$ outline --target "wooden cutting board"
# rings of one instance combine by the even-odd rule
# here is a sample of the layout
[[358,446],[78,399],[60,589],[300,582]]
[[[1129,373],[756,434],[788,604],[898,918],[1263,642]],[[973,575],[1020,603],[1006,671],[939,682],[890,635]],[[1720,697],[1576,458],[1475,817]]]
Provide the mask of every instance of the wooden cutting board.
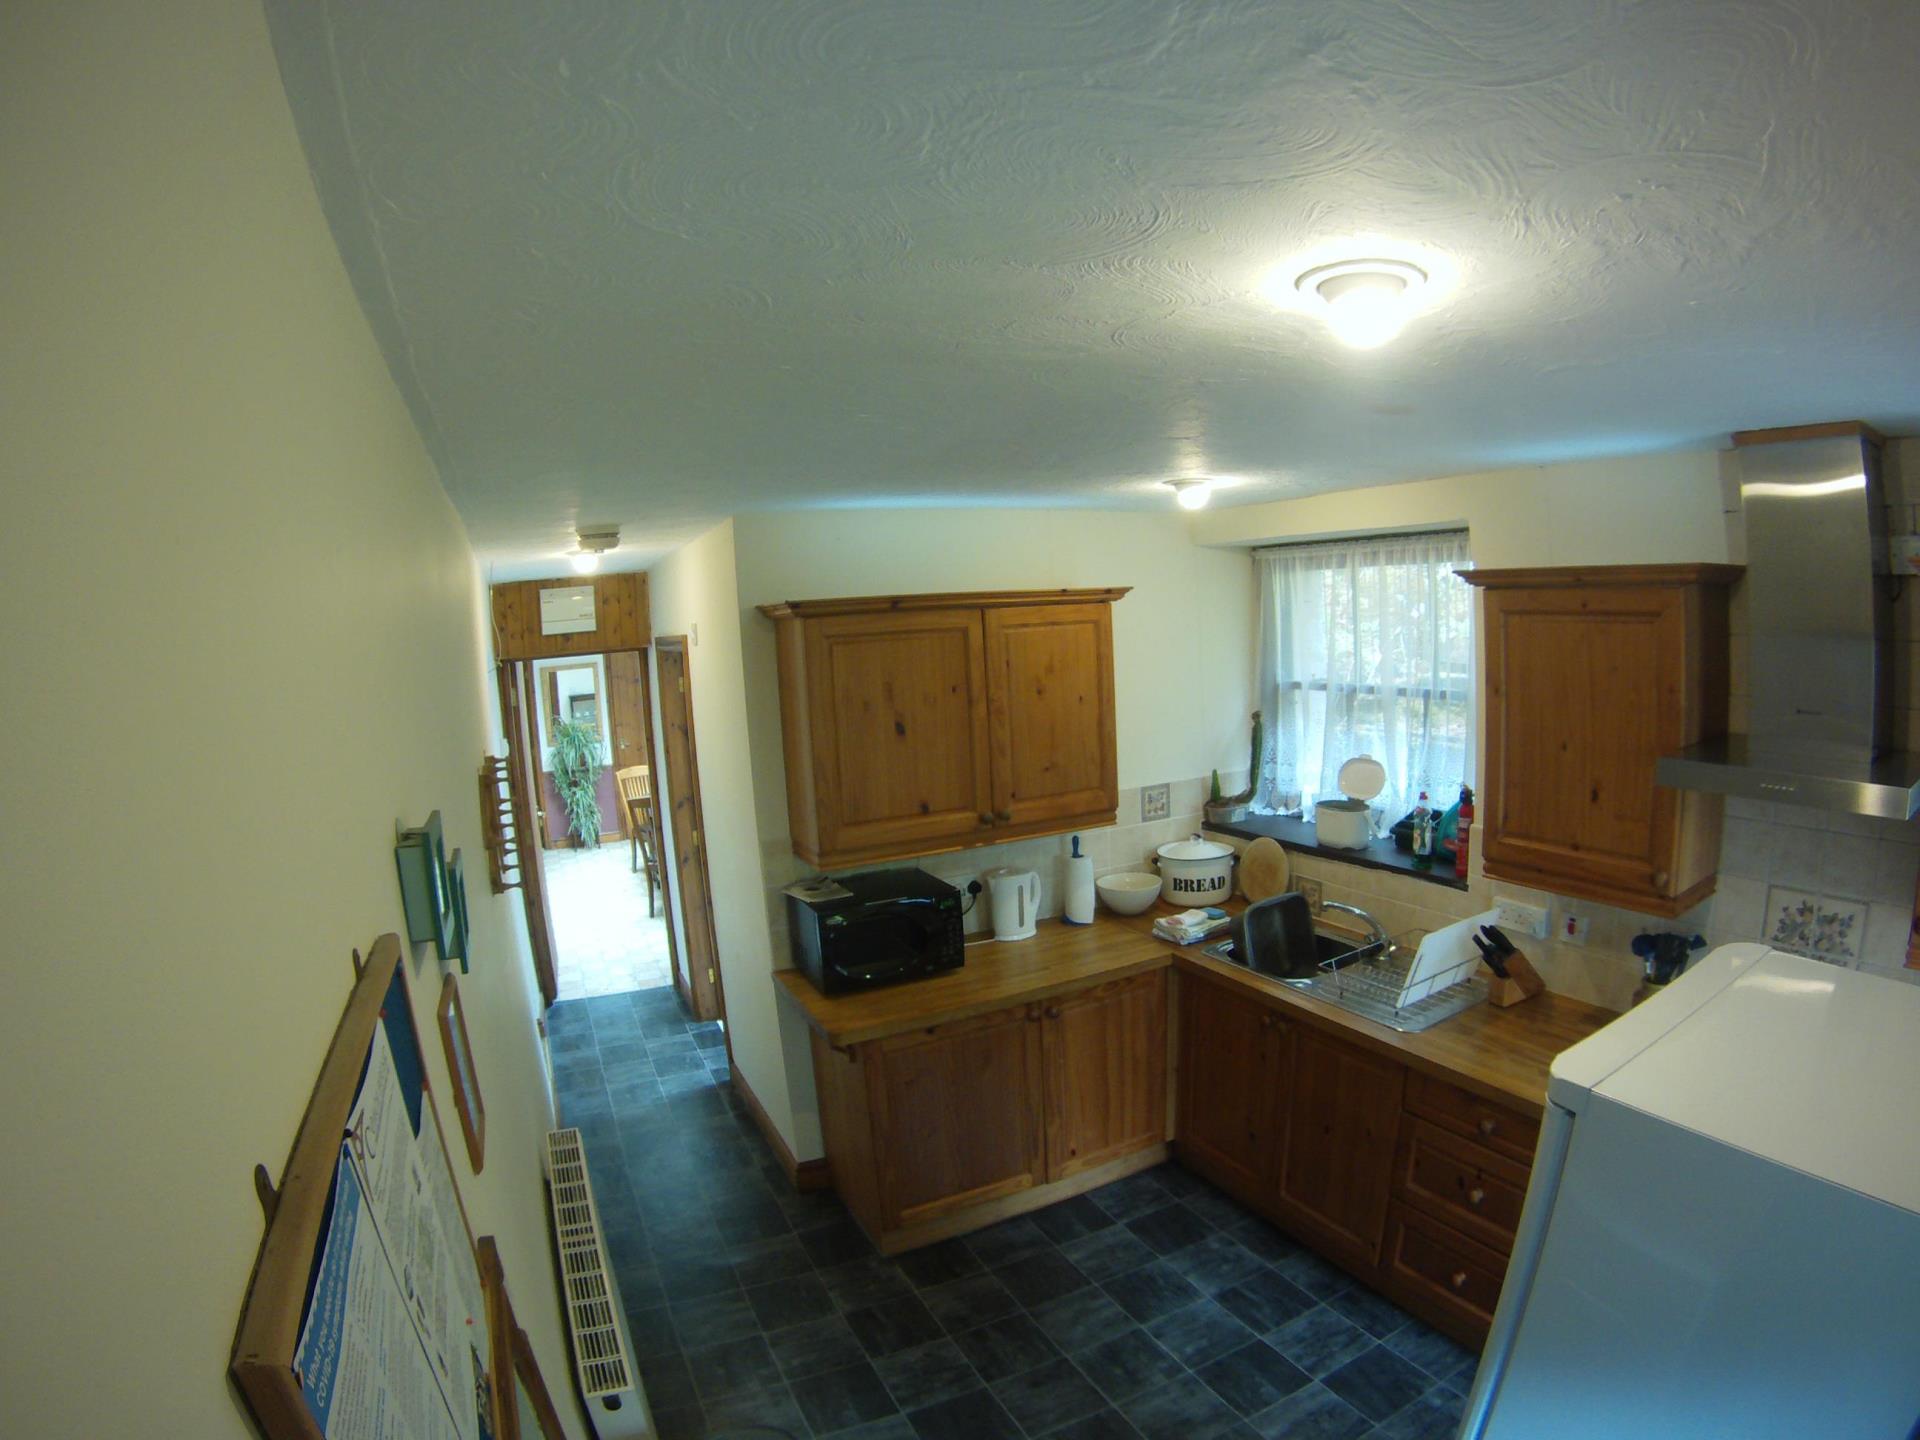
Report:
[[1239,870],[1241,892],[1250,903],[1287,892],[1290,881],[1290,865],[1285,851],[1277,841],[1269,837],[1262,837],[1253,841],[1242,854]]

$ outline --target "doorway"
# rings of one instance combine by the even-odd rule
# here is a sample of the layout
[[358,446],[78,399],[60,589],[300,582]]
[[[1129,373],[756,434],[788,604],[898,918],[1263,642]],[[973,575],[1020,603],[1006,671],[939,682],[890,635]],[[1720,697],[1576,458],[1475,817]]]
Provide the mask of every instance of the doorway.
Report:
[[687,636],[655,637],[655,661],[658,675],[661,742],[665,787],[665,829],[670,839],[672,875],[681,906],[686,946],[685,963],[675,968],[674,983],[688,1009],[700,1020],[724,1019],[724,992],[719,972],[705,842],[705,824],[700,795]]
[[[668,987],[676,969],[654,785],[656,775],[645,651],[627,650],[535,659],[502,668],[503,712],[517,711],[527,765],[514,773],[528,793],[540,888],[547,936],[535,936],[536,961],[547,1001],[586,999]],[[539,965],[542,937],[549,947],[549,965]]]

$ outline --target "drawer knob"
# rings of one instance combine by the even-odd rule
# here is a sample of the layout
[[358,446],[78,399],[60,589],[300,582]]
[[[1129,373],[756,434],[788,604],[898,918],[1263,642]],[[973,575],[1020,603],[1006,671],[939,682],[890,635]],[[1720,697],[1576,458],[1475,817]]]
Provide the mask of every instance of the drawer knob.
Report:
[[1273,1022],[1273,1017],[1271,1013],[1265,1013],[1261,1016],[1260,1023],[1261,1030],[1268,1030],[1272,1028]]
[[1469,1191],[1466,1198],[1470,1206],[1479,1207],[1484,1201],[1486,1193],[1483,1187],[1476,1186]]
[[988,812],[981,812],[978,817],[981,824],[989,826],[994,824],[994,818],[992,814]]
[[995,818],[1002,823],[1011,822],[1013,817],[1011,810],[1002,810],[996,812]]
[[1061,1009],[1057,1006],[1050,1006],[1045,1010],[1045,1014],[1048,1019],[1058,1019],[1061,1015]]
[[1478,1133],[1484,1137],[1490,1137],[1495,1134],[1498,1128],[1498,1122],[1493,1116],[1483,1116],[1478,1123]]
[[1468,1278],[1467,1271],[1455,1271],[1449,1279],[1449,1286],[1456,1291],[1462,1290]]

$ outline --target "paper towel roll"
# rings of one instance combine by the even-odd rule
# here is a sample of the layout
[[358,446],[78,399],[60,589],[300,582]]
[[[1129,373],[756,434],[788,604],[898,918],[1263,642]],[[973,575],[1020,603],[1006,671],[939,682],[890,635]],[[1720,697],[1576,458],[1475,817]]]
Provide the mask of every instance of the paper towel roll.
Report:
[[1090,924],[1094,918],[1095,902],[1095,889],[1092,859],[1088,856],[1077,855],[1064,858],[1063,895],[1063,914],[1066,921],[1075,924]]

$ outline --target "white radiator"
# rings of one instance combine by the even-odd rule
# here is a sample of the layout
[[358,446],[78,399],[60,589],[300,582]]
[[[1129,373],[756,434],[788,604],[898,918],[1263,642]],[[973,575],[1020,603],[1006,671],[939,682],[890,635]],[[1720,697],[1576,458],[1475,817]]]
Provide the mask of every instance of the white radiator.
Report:
[[609,1261],[589,1181],[587,1159],[579,1129],[567,1128],[548,1132],[545,1161],[570,1336],[579,1384],[598,1440],[651,1440],[652,1420],[641,1385],[615,1275]]

